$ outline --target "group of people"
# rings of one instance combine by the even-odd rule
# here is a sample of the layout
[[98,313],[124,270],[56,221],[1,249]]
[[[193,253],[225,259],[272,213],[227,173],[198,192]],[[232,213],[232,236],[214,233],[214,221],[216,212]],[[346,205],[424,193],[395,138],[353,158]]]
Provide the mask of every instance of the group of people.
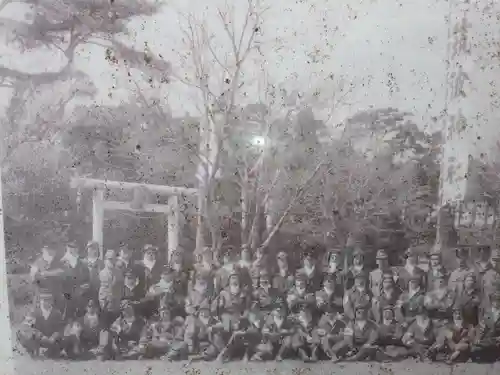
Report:
[[377,269],[367,270],[364,251],[357,249],[352,255],[352,264],[344,268],[341,249],[329,250],[321,262],[317,254],[306,251],[298,268],[293,272],[284,251],[273,256],[264,249],[251,250],[245,247],[235,254],[235,249],[228,249],[216,260],[211,248],[205,248],[193,266],[187,268],[182,253],[172,254],[168,262],[161,262],[156,246],[145,245],[141,261],[133,260],[134,251],[124,245],[119,251],[107,250],[103,259],[99,259],[99,244],[92,242],[87,245],[86,257],[82,258],[76,243],[68,242],[64,257],[57,257],[53,247],[47,245],[31,268],[31,276],[37,290],[32,313],[27,316],[17,334],[19,341],[31,356],[65,357],[73,359],[136,359],[151,358],[228,361],[242,358],[253,361],[281,360],[294,357],[311,363],[318,360],[345,361],[395,361],[410,357],[425,361],[494,361],[500,352],[500,252],[483,246],[479,251],[479,259],[472,260],[468,249],[458,248],[456,252],[458,267],[452,271],[444,268],[439,250],[431,253],[428,269],[420,268],[418,253],[412,247],[406,251],[404,266],[390,266],[387,252],[382,249],[376,252]]

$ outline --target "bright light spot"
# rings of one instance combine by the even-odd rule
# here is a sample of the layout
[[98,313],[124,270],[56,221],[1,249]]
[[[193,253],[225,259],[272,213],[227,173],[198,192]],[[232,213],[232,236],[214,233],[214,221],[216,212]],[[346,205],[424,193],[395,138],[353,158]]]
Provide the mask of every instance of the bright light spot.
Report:
[[260,136],[254,136],[252,139],[252,144],[255,146],[263,147],[264,146],[266,142],[264,137]]

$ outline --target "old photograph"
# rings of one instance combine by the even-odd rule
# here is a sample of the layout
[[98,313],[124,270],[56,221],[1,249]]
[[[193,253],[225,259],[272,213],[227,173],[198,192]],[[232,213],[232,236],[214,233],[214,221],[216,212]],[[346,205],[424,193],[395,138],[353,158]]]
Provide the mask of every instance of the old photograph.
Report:
[[500,82],[500,5],[492,1],[326,0],[0,0],[0,26],[3,48],[0,57],[0,168],[1,359],[0,374],[116,374],[312,374],[492,374],[500,372],[500,104],[496,84]]

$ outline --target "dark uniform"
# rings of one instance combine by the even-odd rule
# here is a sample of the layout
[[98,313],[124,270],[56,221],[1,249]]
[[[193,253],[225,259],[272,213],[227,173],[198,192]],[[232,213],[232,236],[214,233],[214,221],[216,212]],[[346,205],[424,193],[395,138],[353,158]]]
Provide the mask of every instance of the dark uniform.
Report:
[[346,293],[343,300],[344,312],[347,318],[354,321],[355,315],[355,306],[361,305],[369,310],[372,305],[372,295],[370,290],[367,284],[367,275],[364,273],[358,273],[355,277],[355,285],[349,290]]
[[448,287],[446,281],[446,276],[444,272],[440,272],[435,274],[434,284],[435,288],[426,293],[424,300],[424,306],[428,312],[430,318],[437,329],[447,324],[452,318],[452,312],[455,302],[455,292]]
[[321,317],[318,323],[315,333],[320,344],[323,352],[329,359],[334,359],[335,355],[332,348],[344,339],[344,331],[346,327],[346,323],[335,311],[331,310],[332,311],[326,311]]
[[491,296],[489,308],[484,310],[484,313],[481,318],[476,334],[476,338],[472,348],[472,356],[474,360],[493,362],[497,360],[500,349],[500,292],[497,292]]
[[450,276],[448,280],[448,286],[457,293],[460,293],[465,281],[465,277],[473,271],[467,264],[468,260],[469,253],[467,249],[463,248],[458,248],[456,251],[457,259],[459,264],[457,268],[451,272]]
[[261,312],[262,312],[266,315],[270,313],[274,307],[275,301],[279,296],[279,292],[271,286],[271,278],[269,274],[266,270],[262,270],[260,274],[259,287],[253,293],[253,300],[257,302],[257,305]]
[[397,320],[402,324],[407,326],[412,323],[412,322],[418,314],[419,310],[424,306],[425,292],[419,283],[423,282],[422,281],[421,275],[415,274],[409,279],[409,291],[402,293],[402,294],[396,306],[396,312]]
[[222,324],[210,315],[210,304],[206,302],[201,303],[197,313],[186,318],[184,340],[184,344],[189,354],[197,354],[201,360],[211,360],[215,359],[225,346],[224,340],[222,332],[223,328]]
[[392,272],[383,275],[382,285],[377,297],[374,297],[372,303],[372,311],[374,319],[377,323],[381,321],[382,317],[382,313],[385,307],[388,306],[394,307],[397,303],[401,296],[402,292],[396,284],[394,280]]
[[382,249],[377,251],[376,258],[379,264],[379,268],[376,269],[370,272],[369,277],[369,286],[373,296],[376,298],[378,297],[382,289],[383,278],[385,274],[392,274],[392,271],[389,266],[388,261],[388,256],[385,250]]
[[65,304],[63,290],[65,275],[64,265],[61,262],[59,257],[57,257],[55,248],[51,246],[45,246],[42,250],[42,255],[38,257],[31,267],[30,273],[32,281],[35,286],[35,298],[33,302],[34,307],[36,308],[39,300],[38,295],[41,290],[47,290],[51,292],[53,296],[56,309],[62,312],[64,311]]
[[483,302],[487,304],[490,296],[497,292],[497,286],[500,282],[500,251],[496,249],[492,251],[490,263],[491,267],[485,271],[482,277],[481,281],[481,285],[482,296]]
[[110,330],[101,331],[100,338],[100,343],[98,353],[98,357],[101,359],[113,358],[118,359],[137,359],[141,355],[140,348],[140,342],[145,326],[145,320],[136,315],[130,302],[125,300],[121,304],[120,309],[122,313],[120,317],[113,323]]
[[159,282],[160,280],[163,268],[163,264],[157,258],[158,248],[152,245],[144,245],[144,259],[135,263],[134,267],[135,267],[139,280],[141,287],[146,294],[149,290],[151,286]]
[[318,351],[320,344],[320,340],[315,328],[315,323],[313,320],[313,316],[310,309],[307,305],[302,305],[297,318],[297,322],[295,326],[293,335],[286,338],[288,348],[290,349],[293,354],[297,355],[302,360],[306,362],[314,362],[318,360]]
[[343,304],[343,300],[342,296],[337,293],[337,286],[333,275],[326,274],[324,278],[324,284],[322,289],[315,293],[316,306],[316,310],[319,318],[324,314],[328,312],[336,315],[343,315],[344,311]]
[[342,298],[343,298],[346,285],[347,281],[346,276],[346,270],[342,269],[340,262],[340,249],[333,249],[326,255],[326,264],[324,270],[324,277],[328,277],[334,280],[335,286],[336,294]]
[[275,358],[277,361],[281,361],[287,350],[290,342],[285,339],[294,333],[295,322],[287,316],[286,302],[284,300],[278,299],[272,312],[266,319],[262,330],[263,342],[257,349],[256,355],[263,360]]
[[208,288],[207,282],[203,275],[197,273],[196,277],[195,284],[193,289],[189,291],[188,295],[185,302],[185,309],[186,315],[197,315],[201,305],[204,304],[211,306],[213,298],[213,294],[211,292]]
[[357,361],[374,359],[377,351],[377,347],[376,345],[378,337],[377,326],[374,321],[368,320],[369,310],[363,302],[355,306],[355,318],[349,323],[344,331],[344,339],[333,347],[331,351],[335,356],[333,360],[337,360],[336,356],[351,361]]
[[309,293],[307,287],[307,279],[305,275],[299,273],[296,277],[295,287],[288,293],[287,298],[287,303],[289,312],[293,314],[297,314],[300,310],[303,305],[308,305],[311,309],[314,308],[315,302],[315,296],[313,293]]
[[368,279],[368,273],[366,269],[364,256],[364,252],[360,248],[356,248],[353,253],[353,264],[347,272],[346,271],[345,289],[348,290],[352,288],[355,282],[357,275],[362,274]]
[[42,288],[39,292],[40,306],[36,307],[32,312],[27,315],[17,334],[18,339],[20,343],[28,352],[32,356],[37,356],[41,354],[41,349],[45,350],[44,355],[51,358],[57,357],[61,354],[64,323],[62,315],[54,306],[54,300],[51,292]]
[[479,315],[481,304],[481,294],[479,289],[477,285],[476,275],[473,273],[469,273],[465,278],[464,282],[464,286],[460,288],[462,292],[458,292],[456,298],[455,302],[455,306],[461,310],[465,324],[477,325],[479,320]]
[[430,262],[429,269],[427,272],[427,281],[426,283],[427,287],[427,291],[430,291],[434,289],[436,284],[436,280],[444,278],[446,282],[449,276],[448,272],[442,264],[442,257],[441,252],[437,248],[435,251],[431,252],[430,257]]
[[69,241],[67,244],[67,250],[66,255],[60,260],[63,266],[65,271],[64,289],[65,307],[63,314],[65,320],[81,317],[84,314],[86,302],[85,297],[90,287],[90,276],[88,268],[81,258],[79,257],[77,245],[75,241]]
[[420,284],[423,290],[426,290],[427,286],[426,284],[427,278],[426,272],[418,266],[418,254],[415,249],[411,248],[405,252],[406,258],[406,262],[405,266],[398,268],[396,276],[397,282],[402,290],[407,290],[410,279],[420,278]]
[[201,261],[194,265],[194,273],[191,277],[192,282],[198,277],[202,277],[205,279],[209,292],[213,294],[215,293],[215,281],[216,273],[217,269],[215,263],[214,265],[213,252],[210,247],[206,247],[202,249],[202,257]]
[[[184,320],[180,317],[172,318],[170,312],[167,308],[161,308],[156,316],[155,314],[144,328],[142,332],[139,347],[139,352],[143,358],[154,358],[162,356],[166,356],[169,360],[187,358],[187,347],[183,346],[184,340]],[[178,350],[182,348],[183,350]]]
[[323,275],[322,269],[320,267],[316,262],[314,258],[315,255],[310,252],[306,252],[304,256],[303,267],[298,270],[296,274],[300,274],[304,276],[306,280],[308,293],[314,293],[321,288]]
[[105,266],[99,274],[100,286],[98,294],[99,304],[101,311],[100,321],[103,328],[107,330],[119,315],[120,302],[121,300],[123,289],[123,280],[121,276],[120,271],[115,268],[116,254],[114,250],[108,250],[105,255]]
[[286,252],[280,252],[277,256],[278,269],[276,273],[273,278],[272,284],[274,289],[275,289],[279,292],[281,296],[286,296],[289,290],[293,287],[294,283],[294,278],[293,273],[289,270],[288,259]]
[[492,265],[490,261],[491,252],[491,248],[488,246],[479,246],[478,251],[479,259],[475,262],[474,269],[475,273],[476,273],[479,284],[482,284],[482,279],[486,272],[492,268]]
[[92,241],[87,244],[87,257],[83,261],[88,271],[89,277],[89,288],[87,294],[85,298],[86,302],[92,300],[98,304],[98,295],[100,283],[99,279],[99,275],[100,271],[104,268],[104,263],[102,259],[99,259],[99,243]]
[[377,339],[376,343],[379,349],[377,354],[380,360],[400,360],[405,358],[408,354],[406,349],[403,344],[402,339],[404,331],[402,326],[396,321],[395,317],[394,306],[388,305],[388,304],[383,307],[382,314],[378,327]]
[[230,283],[228,287],[222,291],[216,299],[215,304],[217,311],[217,315],[223,324],[228,340],[234,330],[238,330],[240,326],[244,321],[251,304],[251,297],[245,289],[241,288],[239,277],[237,273],[230,275]]
[[428,316],[422,304],[420,305],[415,318],[408,328],[402,339],[403,344],[408,348],[408,355],[424,360],[432,359],[431,348],[434,344],[436,339],[436,330],[431,320]]

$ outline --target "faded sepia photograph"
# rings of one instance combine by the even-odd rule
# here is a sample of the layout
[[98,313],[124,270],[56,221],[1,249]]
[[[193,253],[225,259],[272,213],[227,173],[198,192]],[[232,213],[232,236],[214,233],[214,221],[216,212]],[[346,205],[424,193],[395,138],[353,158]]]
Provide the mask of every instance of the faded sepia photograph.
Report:
[[359,374],[382,375],[492,375],[500,373],[500,98],[500,2],[483,0],[0,0],[0,277],[0,375],[83,374],[280,375]]

